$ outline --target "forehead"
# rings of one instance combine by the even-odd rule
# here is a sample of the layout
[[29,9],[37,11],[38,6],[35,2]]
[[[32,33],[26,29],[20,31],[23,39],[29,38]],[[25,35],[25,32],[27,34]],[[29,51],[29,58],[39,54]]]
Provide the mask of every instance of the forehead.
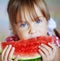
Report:
[[40,18],[38,17],[43,17],[43,15],[40,9],[35,5],[34,4],[34,8],[29,9],[25,7],[25,8],[20,11],[18,11],[16,21],[17,23],[22,22],[35,21],[33,20]]

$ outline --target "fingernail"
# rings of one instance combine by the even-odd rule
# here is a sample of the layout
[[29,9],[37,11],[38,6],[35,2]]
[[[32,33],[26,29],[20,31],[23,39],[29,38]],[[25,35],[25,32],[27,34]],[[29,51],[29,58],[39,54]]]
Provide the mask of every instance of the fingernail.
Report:
[[41,46],[38,47],[41,48]]
[[8,47],[8,46],[9,45],[5,46]]
[[15,50],[15,47],[12,48]]
[[40,52],[40,48],[38,51]]
[[8,45],[11,47],[12,47],[12,45]]
[[48,43],[49,45],[51,44],[49,43]]
[[43,45],[45,44],[40,44]]

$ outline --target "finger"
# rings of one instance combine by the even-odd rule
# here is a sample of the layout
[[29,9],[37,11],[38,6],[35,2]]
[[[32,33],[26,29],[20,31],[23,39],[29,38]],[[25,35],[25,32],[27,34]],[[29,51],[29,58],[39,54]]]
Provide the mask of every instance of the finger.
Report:
[[47,51],[50,53],[48,54],[52,54],[52,48],[44,44],[41,44],[41,46],[42,46],[47,49]]
[[6,51],[8,47],[8,44],[3,51],[2,56],[2,61],[4,61],[3,58],[4,60],[4,56]]
[[55,56],[56,52],[58,49],[58,47],[54,44],[49,43],[49,44],[53,49],[52,58]]
[[47,58],[49,55],[49,53],[47,49],[41,46],[38,47],[43,51]]
[[18,61],[19,57],[20,58],[19,54],[14,61]]
[[46,55],[39,49],[39,53],[40,53],[44,61],[45,58],[46,60]]
[[4,59],[4,61],[8,61],[8,56],[12,46],[13,45],[9,45],[7,50],[6,51]]
[[12,61],[13,54],[15,49],[13,46],[8,57],[8,60],[11,61]]
[[54,50],[52,51],[57,50],[57,46],[54,44],[48,43],[53,49]]

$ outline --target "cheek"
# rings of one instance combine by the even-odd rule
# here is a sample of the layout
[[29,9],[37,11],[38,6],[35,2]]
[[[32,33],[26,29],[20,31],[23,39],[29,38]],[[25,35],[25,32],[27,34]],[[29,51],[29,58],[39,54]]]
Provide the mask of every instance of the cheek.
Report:
[[25,35],[28,34],[28,29],[27,28],[25,29],[20,28],[19,31],[21,35]]
[[47,25],[45,24],[44,23],[41,27],[42,32],[43,31],[47,31]]
[[25,39],[29,38],[29,36],[26,30],[24,30],[20,29],[18,33],[19,38],[21,39]]
[[41,27],[43,31],[47,31],[48,25],[46,20],[42,22]]
[[45,28],[40,27],[42,28],[40,29],[39,30],[40,35],[42,35],[46,36],[47,34],[47,29]]
[[45,22],[41,23],[38,27],[39,32],[42,33],[47,33],[47,23],[43,23]]
[[23,29],[25,28],[22,28],[16,27],[16,32],[17,36],[21,39],[23,39],[27,38],[28,32],[27,33],[27,28]]

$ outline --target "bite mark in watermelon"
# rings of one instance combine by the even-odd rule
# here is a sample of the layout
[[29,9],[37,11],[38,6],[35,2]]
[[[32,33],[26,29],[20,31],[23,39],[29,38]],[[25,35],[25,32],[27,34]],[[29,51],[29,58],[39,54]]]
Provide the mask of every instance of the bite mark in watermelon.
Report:
[[34,60],[39,61],[40,61],[41,56],[38,51],[39,48],[37,47],[42,44],[42,43],[48,45],[49,42],[52,42],[52,37],[48,36],[42,36],[34,38],[33,38],[26,40],[13,41],[7,42],[2,42],[1,45],[2,51],[4,49],[6,45],[11,45],[16,48],[15,49],[14,55],[17,56],[15,55],[20,55],[19,61],[21,60],[22,61],[30,61],[28,60],[32,61],[36,61]]

